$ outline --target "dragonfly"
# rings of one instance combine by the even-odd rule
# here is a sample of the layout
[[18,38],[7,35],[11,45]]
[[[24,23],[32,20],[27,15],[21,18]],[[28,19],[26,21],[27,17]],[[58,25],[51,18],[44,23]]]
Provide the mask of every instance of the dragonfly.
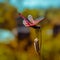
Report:
[[45,17],[40,17],[34,20],[32,16],[33,15],[28,15],[28,19],[26,18],[20,13],[19,16],[23,18],[24,20],[23,19],[23,24],[27,27],[40,28],[39,24],[38,26],[37,24],[45,20]]
[[44,17],[40,17],[40,18],[34,20],[32,16],[33,15],[28,15],[28,21],[27,23],[25,19],[23,22],[23,24],[27,27],[39,28],[41,27],[38,25],[38,23],[42,22],[45,18]]

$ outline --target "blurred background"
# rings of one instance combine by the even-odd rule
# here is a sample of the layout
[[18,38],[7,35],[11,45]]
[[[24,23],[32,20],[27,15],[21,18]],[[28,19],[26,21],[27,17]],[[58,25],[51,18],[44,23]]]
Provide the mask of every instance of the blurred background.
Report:
[[[0,0],[0,60],[60,60],[60,0]],[[19,13],[20,13],[26,18],[29,16],[27,15],[32,15],[34,19],[34,20],[40,18],[38,17],[42,16],[46,17],[45,21],[42,21],[41,23],[37,24],[41,26],[41,27],[38,32],[38,29],[35,29],[31,27],[25,27],[23,24],[23,20],[25,19],[19,18]],[[41,42],[41,46],[40,50],[41,56],[38,55],[34,48],[34,39],[36,38],[40,39],[38,40],[43,42]],[[40,59],[41,58],[43,59]]]

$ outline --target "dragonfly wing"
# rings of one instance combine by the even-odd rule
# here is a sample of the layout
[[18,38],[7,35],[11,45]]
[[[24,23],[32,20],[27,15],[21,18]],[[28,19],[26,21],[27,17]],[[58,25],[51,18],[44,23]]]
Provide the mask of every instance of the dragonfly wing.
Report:
[[34,21],[34,20],[32,16],[33,15],[28,15],[28,19],[32,24]]

